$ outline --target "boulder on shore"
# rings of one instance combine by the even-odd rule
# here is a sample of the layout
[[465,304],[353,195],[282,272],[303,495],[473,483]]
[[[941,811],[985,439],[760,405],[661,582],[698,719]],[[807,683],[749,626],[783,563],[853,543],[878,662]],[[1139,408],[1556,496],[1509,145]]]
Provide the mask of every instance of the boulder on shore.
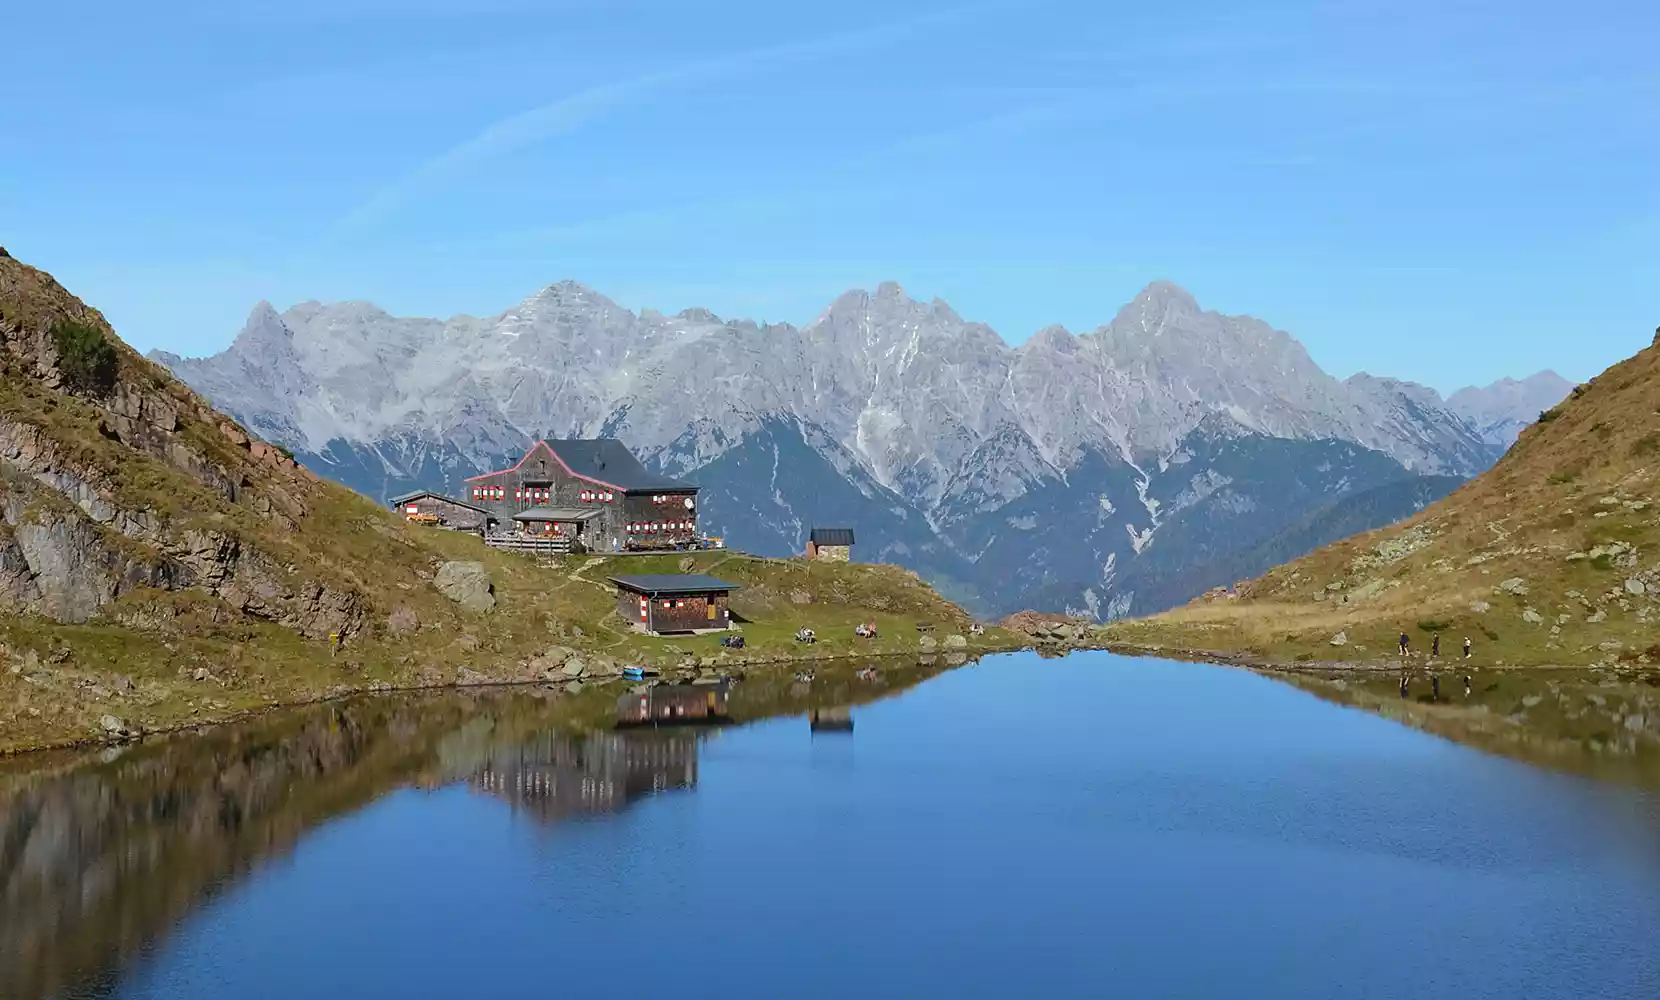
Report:
[[482,612],[492,610],[496,603],[493,593],[493,584],[483,563],[475,562],[447,562],[441,566],[434,579],[434,586],[447,597],[471,611]]
[[99,721],[99,728],[108,739],[134,739],[142,734],[137,727],[130,726],[123,720],[116,716],[109,714],[103,714]]

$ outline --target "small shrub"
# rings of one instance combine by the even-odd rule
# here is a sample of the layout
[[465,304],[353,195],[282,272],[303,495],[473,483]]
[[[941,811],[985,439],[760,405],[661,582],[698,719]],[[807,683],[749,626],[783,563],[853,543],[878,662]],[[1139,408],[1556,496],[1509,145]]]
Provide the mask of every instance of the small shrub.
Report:
[[1497,642],[1500,638],[1498,633],[1486,625],[1481,625],[1480,629],[1489,642]]
[[1421,631],[1428,633],[1446,632],[1451,629],[1452,623],[1446,621],[1435,619],[1424,619],[1417,622],[1417,628]]
[[1566,485],[1575,481],[1583,471],[1577,467],[1569,467],[1553,473],[1547,477],[1547,482],[1552,485]]
[[1595,569],[1603,571],[1611,570],[1614,566],[1614,558],[1611,554],[1604,553],[1596,556],[1590,560],[1591,564]]
[[61,322],[52,328],[51,335],[58,354],[58,365],[66,383],[72,390],[95,395],[106,395],[114,387],[118,366],[118,355],[114,346],[102,331],[92,325],[75,322]]
[[1634,457],[1648,457],[1660,453],[1660,433],[1651,432],[1638,439],[1632,446],[1631,453]]

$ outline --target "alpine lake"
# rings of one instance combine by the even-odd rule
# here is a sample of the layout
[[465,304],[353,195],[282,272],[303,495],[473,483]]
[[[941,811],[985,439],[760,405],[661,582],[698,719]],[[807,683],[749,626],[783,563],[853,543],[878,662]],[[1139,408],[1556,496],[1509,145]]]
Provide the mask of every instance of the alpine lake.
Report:
[[1273,677],[1229,667],[1089,652],[1054,658],[1024,651],[957,665],[944,661],[819,664],[813,677],[751,676],[731,685],[718,723],[618,728],[620,686],[573,697],[546,687],[363,697],[104,751],[32,755],[0,763],[0,998],[508,997],[558,994],[746,998],[1077,997],[1660,998],[1660,761],[1643,730],[1646,679],[1538,671],[1446,677],[1435,705],[1424,690],[1400,697],[1394,676],[1306,672]]

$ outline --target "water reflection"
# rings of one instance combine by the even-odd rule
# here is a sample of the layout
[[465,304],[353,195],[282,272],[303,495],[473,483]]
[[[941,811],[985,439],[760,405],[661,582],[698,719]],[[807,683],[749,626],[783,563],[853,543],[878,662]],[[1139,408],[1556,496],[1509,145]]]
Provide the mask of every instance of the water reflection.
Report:
[[660,684],[621,696],[617,703],[617,723],[619,727],[697,723],[712,723],[730,721],[728,703],[730,684],[725,681],[713,684]]
[[574,816],[616,812],[643,796],[678,789],[696,788],[698,737],[691,734],[639,734],[597,733],[580,739],[547,734],[520,745],[491,750],[468,779],[469,786],[500,798],[545,823],[555,823]]
[[810,729],[814,733],[853,733],[854,723],[849,705],[830,708],[814,709],[809,712]]
[[[107,993],[116,976],[195,908],[264,863],[289,851],[310,830],[401,787],[435,788],[463,783],[545,824],[619,811],[643,796],[697,787],[698,731],[664,729],[612,731],[620,705],[616,694],[595,690],[586,701],[536,690],[381,697],[331,704],[168,740],[97,753],[38,756],[0,763],[0,999]],[[812,712],[819,702],[869,701],[937,674],[911,663],[885,670],[880,684],[859,680],[851,664],[822,668],[811,686],[766,680],[696,690],[682,699],[670,689],[647,698],[648,705],[680,705],[682,717],[698,709],[713,722]]]
[[1456,742],[1542,766],[1660,790],[1660,672],[1603,670],[1598,668],[1447,670],[1437,688],[1420,670],[1403,692],[1398,673],[1374,668],[1272,670],[1269,675],[1330,701],[1362,709]]

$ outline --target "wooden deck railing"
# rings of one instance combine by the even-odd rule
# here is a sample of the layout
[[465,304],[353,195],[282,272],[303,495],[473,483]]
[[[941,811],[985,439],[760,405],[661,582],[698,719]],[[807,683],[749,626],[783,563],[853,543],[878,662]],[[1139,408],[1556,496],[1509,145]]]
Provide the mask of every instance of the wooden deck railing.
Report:
[[485,542],[490,547],[508,551],[525,552],[534,554],[565,555],[571,551],[571,542],[566,538],[540,538],[506,535],[492,535],[485,538]]

